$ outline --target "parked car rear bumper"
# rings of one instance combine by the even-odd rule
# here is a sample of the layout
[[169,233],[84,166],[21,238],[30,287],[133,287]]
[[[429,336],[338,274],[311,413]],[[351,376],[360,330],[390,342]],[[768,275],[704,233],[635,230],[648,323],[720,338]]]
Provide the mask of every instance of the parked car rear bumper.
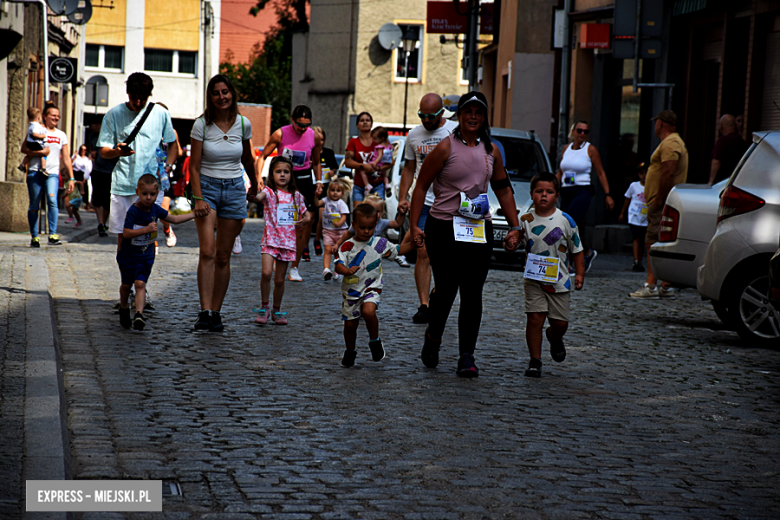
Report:
[[658,279],[668,282],[677,287],[689,287],[696,288],[698,269],[704,263],[708,246],[707,242],[684,240],[678,240],[674,242],[655,243],[651,248],[649,254],[649,260],[653,273]]

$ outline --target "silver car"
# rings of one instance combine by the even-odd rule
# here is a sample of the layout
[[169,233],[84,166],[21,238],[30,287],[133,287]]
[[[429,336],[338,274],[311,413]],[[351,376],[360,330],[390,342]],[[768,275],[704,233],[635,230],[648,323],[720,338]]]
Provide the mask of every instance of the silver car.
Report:
[[649,260],[653,272],[659,279],[670,283],[676,287],[689,287],[696,288],[698,269],[703,264],[709,243],[715,233],[717,221],[720,193],[725,189],[728,181],[724,180],[712,186],[696,184],[679,184],[671,190],[664,206],[661,226],[660,241],[652,246],[649,252]]
[[720,201],[717,230],[709,245],[703,266],[698,269],[697,289],[703,297],[711,299],[725,311],[729,324],[746,340],[753,344],[780,347],[780,314],[768,300],[770,259],[777,248],[777,238],[780,231],[780,131],[754,133],[752,144],[732,174]]

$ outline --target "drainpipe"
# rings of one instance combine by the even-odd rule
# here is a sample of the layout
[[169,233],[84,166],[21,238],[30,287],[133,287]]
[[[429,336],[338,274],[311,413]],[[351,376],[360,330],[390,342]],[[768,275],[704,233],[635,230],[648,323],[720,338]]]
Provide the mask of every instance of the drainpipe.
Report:
[[571,0],[564,0],[564,12],[563,41],[560,80],[559,124],[558,137],[557,161],[562,155],[563,149],[566,145],[568,139],[567,135],[569,103],[570,81],[570,64],[571,48],[569,15],[571,8]]
[[44,67],[44,86],[43,101],[45,104],[49,99],[49,80],[48,71],[49,67],[48,34],[48,27],[47,12],[48,6],[45,0],[38,0],[41,6],[42,14],[43,51]]

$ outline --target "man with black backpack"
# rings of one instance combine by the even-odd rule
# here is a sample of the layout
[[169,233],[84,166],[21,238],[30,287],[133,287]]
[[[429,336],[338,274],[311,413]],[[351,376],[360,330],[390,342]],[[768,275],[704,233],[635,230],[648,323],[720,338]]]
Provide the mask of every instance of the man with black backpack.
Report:
[[[138,181],[143,174],[157,175],[156,149],[161,141],[168,144],[168,162],[165,172],[170,173],[172,163],[178,155],[178,148],[170,115],[167,110],[147,102],[153,91],[153,79],[145,74],[136,72],[130,75],[126,81],[128,101],[109,110],[104,117],[97,145],[99,152],[103,159],[116,161],[111,177],[110,215],[108,232],[118,234],[118,244],[121,244],[125,218],[128,209],[137,201],[136,188]],[[163,194],[160,190],[156,204],[161,205]]]

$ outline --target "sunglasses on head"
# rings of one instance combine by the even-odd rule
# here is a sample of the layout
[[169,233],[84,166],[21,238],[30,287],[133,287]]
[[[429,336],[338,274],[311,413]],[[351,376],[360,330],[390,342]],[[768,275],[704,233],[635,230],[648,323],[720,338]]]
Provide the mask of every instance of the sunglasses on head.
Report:
[[591,130],[587,129],[577,128],[576,131],[579,134],[583,134],[588,135],[590,131]]
[[423,113],[419,111],[417,113],[418,117],[423,120],[434,120],[437,116],[443,112],[444,108],[442,108],[437,112],[433,114]]

